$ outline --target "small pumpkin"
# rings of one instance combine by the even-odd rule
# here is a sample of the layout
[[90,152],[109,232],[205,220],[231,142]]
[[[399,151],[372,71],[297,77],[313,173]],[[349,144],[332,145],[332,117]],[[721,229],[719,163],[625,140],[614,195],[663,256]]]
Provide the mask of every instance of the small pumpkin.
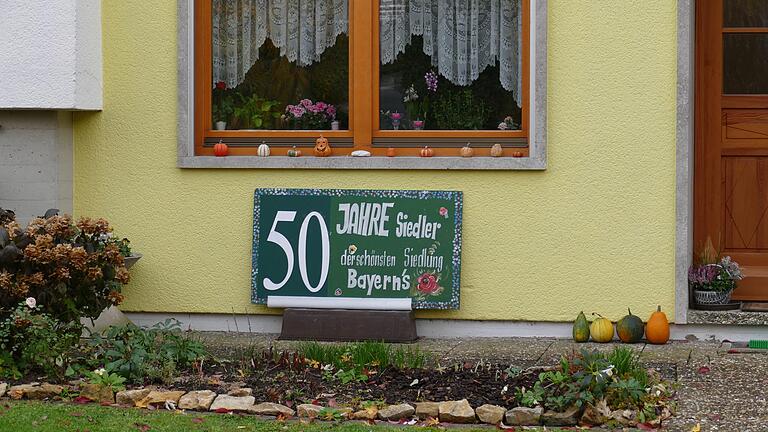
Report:
[[421,149],[419,154],[420,154],[421,157],[432,157],[434,154],[434,150],[427,146],[425,146],[425,147]]
[[268,157],[270,154],[270,148],[266,143],[262,143],[258,148],[257,151],[257,155],[261,157]]
[[215,144],[213,148],[214,154],[216,157],[220,157],[227,156],[228,154],[228,146],[225,144],[220,140],[217,144]]
[[513,152],[512,156],[517,158],[522,157],[523,157],[523,152],[519,151],[514,151],[516,152]]
[[619,320],[616,325],[617,334],[620,340],[625,343],[637,343],[642,339],[644,332],[644,326],[643,322],[639,317],[632,314],[630,309],[628,307],[628,314]]
[[388,157],[392,157],[396,156],[396,149],[392,147],[388,147],[390,148],[387,148],[386,155]]
[[287,156],[290,157],[300,157],[302,153],[301,150],[297,149],[296,146],[293,146],[292,148],[287,151]]
[[590,337],[590,330],[589,323],[586,318],[582,310],[579,314],[573,324],[573,328],[572,333],[574,341],[579,343],[588,341]]
[[460,155],[463,157],[472,157],[475,151],[471,148],[469,143],[468,142],[465,146],[460,149]]
[[662,307],[658,306],[657,311],[652,314],[648,320],[646,327],[646,339],[653,344],[664,344],[669,340],[670,332],[669,322],[664,312],[660,311]]
[[605,343],[609,342],[613,339],[614,331],[612,322],[598,314],[592,313],[598,316],[590,325],[590,334],[594,342]]
[[315,143],[314,152],[315,156],[321,157],[325,157],[330,156],[332,151],[327,138],[326,138],[321,135],[320,137],[316,139]]
[[496,143],[491,147],[490,154],[493,157],[499,157],[503,155],[503,149],[501,145],[502,144]]

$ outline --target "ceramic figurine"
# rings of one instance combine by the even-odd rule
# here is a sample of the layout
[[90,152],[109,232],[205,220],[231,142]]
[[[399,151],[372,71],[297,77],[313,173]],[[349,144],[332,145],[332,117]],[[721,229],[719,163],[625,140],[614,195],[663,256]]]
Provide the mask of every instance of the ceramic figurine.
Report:
[[314,152],[315,156],[321,157],[325,157],[330,156],[332,152],[331,148],[327,139],[321,135],[320,137],[316,139],[316,144],[314,148]]

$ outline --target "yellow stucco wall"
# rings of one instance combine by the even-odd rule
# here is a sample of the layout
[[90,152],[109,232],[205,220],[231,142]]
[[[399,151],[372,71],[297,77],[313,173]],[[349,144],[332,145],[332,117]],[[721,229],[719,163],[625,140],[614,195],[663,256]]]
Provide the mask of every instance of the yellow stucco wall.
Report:
[[658,303],[674,316],[674,228],[676,37],[676,2],[668,0],[619,1],[549,0],[548,139],[549,168],[544,172],[469,172],[241,170],[184,170],[176,168],[176,1],[107,0],[103,6],[104,112],[75,114],[75,215],[105,216],[145,256],[135,269],[123,309],[131,311],[262,313],[267,309],[249,304],[252,194],[256,187],[344,187],[386,189],[430,188],[465,191],[461,311],[419,313],[421,317],[571,321],[580,310],[598,312],[617,320],[628,308],[645,317]]

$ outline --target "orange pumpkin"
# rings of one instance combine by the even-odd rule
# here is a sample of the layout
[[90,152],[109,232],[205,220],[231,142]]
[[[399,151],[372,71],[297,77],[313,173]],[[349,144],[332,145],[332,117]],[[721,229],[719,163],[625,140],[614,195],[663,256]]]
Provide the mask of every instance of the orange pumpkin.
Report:
[[523,157],[523,152],[517,151],[515,152],[513,152],[512,156],[515,157]]
[[227,156],[228,154],[228,146],[221,141],[218,142],[218,143],[214,145],[213,149],[215,157],[220,157]]
[[419,154],[420,154],[421,157],[432,157],[434,154],[434,150],[427,146],[425,146],[425,147],[421,149]]
[[332,150],[326,137],[321,136],[316,140],[316,144],[314,148],[314,154],[319,157],[325,157],[331,155]]
[[664,344],[669,340],[670,332],[669,322],[665,314],[661,311],[661,307],[658,306],[657,311],[652,314],[648,320],[646,326],[646,339],[653,344]]
[[389,147],[386,152],[386,156],[389,157],[394,157],[396,154],[396,149],[392,147]]

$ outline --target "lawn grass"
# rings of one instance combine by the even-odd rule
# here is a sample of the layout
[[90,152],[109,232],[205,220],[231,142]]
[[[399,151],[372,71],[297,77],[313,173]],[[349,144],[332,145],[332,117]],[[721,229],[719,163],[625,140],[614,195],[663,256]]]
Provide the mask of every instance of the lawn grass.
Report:
[[[201,431],[212,432],[216,431],[251,432],[309,432],[333,430],[340,432],[386,432],[409,430],[417,431],[425,428],[394,428],[388,425],[376,426],[355,422],[337,424],[326,422],[316,422],[312,424],[305,424],[294,421],[282,422],[257,419],[252,416],[190,412],[153,411],[99,406],[91,404],[81,405],[57,402],[10,401],[0,405],[0,431],[25,432],[29,431],[40,432],[174,432]],[[461,432],[483,431],[496,430],[490,426],[485,428],[467,429],[462,428]]]

